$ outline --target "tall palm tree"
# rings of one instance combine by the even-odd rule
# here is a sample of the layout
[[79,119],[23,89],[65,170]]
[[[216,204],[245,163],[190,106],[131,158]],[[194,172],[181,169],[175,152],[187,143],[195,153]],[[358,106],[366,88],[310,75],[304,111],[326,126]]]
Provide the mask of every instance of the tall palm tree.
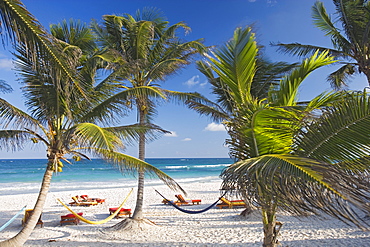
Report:
[[[119,81],[121,90],[113,99],[118,100],[125,99],[129,99],[128,105],[136,107],[138,122],[139,125],[145,125],[151,122],[153,116],[156,112],[155,108],[158,100],[166,100],[170,98],[174,99],[181,102],[192,95],[163,89],[157,83],[164,80],[169,76],[177,72],[186,65],[189,64],[191,56],[205,49],[200,40],[185,42],[181,41],[177,34],[178,30],[182,28],[188,31],[191,29],[182,22],[169,26],[157,9],[144,9],[142,12],[138,11],[135,16],[127,14],[121,16],[107,15],[103,17],[104,21],[103,28],[96,23],[93,24],[93,29],[100,39],[102,47],[107,47],[115,56],[115,60],[112,67],[114,71],[115,79]],[[140,169],[138,177],[138,189],[136,206],[132,217],[116,227],[121,228],[133,223],[132,219],[137,222],[143,220],[143,212],[144,172]],[[139,159],[145,160],[145,151],[146,135],[142,133],[139,139]],[[127,97],[128,92],[131,96]]]
[[285,44],[281,43],[273,44],[279,46],[278,50],[286,53],[300,56],[304,56],[312,54],[318,50],[323,51],[328,50],[330,55],[339,60],[338,62],[341,66],[327,77],[332,87],[339,89],[347,86],[348,81],[350,77],[356,74],[364,74],[370,86],[370,52],[369,48],[370,44],[370,30],[369,26],[370,20],[370,2],[360,0],[333,0],[336,10],[335,14],[337,17],[334,22],[331,17],[327,12],[322,2],[317,1],[312,8],[312,16],[315,26],[324,32],[325,36],[330,36],[333,47],[324,47],[316,45],[308,45],[297,43],[293,43]]
[[[139,128],[135,126],[113,126],[107,124],[112,123],[114,115],[112,111],[98,112],[99,104],[103,103],[109,97],[104,90],[100,91],[99,85],[95,85],[96,69],[100,63],[92,61],[98,58],[93,57],[94,45],[85,46],[92,43],[90,38],[80,43],[68,39],[73,45],[66,43],[69,31],[80,34],[80,42],[82,37],[89,37],[88,27],[71,23],[71,26],[64,26],[64,41],[55,40],[64,50],[67,55],[75,59],[69,64],[70,70],[76,72],[76,78],[84,78],[86,83],[76,84],[66,76],[52,76],[56,73],[50,65],[49,56],[38,56],[36,60],[30,58],[28,50],[23,46],[17,46],[17,67],[24,83],[23,90],[29,114],[13,106],[4,99],[0,99],[0,115],[1,121],[0,140],[0,147],[5,149],[14,150],[21,149],[27,141],[45,145],[47,149],[47,163],[38,198],[35,205],[33,213],[21,231],[14,237],[8,240],[0,242],[0,246],[22,246],[28,238],[35,226],[42,212],[53,173],[62,172],[63,162],[69,162],[70,157],[76,160],[83,158],[89,159],[90,154],[107,160],[122,171],[129,169],[139,169],[156,175],[172,188],[180,187],[171,178],[156,168],[143,161],[120,152],[125,148],[122,141],[125,137],[137,138],[138,134],[148,132],[148,128]],[[52,27],[53,33],[60,33],[62,25]],[[82,84],[87,88],[81,88]],[[75,44],[80,44],[80,48]]]
[[[220,119],[225,116],[224,121],[230,137],[227,141],[230,149],[230,155],[237,161],[221,173],[223,181],[222,188],[226,190],[237,190],[250,205],[258,206],[261,211],[264,235],[263,246],[276,246],[281,223],[276,221],[276,213],[279,209],[299,215],[310,213],[319,215],[321,211],[333,216],[349,224],[353,223],[361,228],[367,224],[354,212],[353,207],[367,213],[370,207],[364,203],[369,200],[369,185],[367,178],[369,160],[368,153],[370,146],[370,134],[366,129],[370,121],[369,100],[368,94],[343,94],[338,92],[321,94],[309,102],[298,103],[298,88],[307,76],[316,69],[334,62],[333,58],[324,53],[316,53],[287,75],[276,85],[269,89],[267,98],[258,98],[251,94],[251,89],[256,70],[258,48],[250,28],[235,30],[233,38],[223,47],[215,51],[209,59],[210,68],[219,76],[220,91],[225,90],[221,95],[226,95],[231,107],[231,114],[226,115],[218,111],[221,107],[206,101],[193,105],[198,111]],[[365,133],[363,137],[353,133]]]

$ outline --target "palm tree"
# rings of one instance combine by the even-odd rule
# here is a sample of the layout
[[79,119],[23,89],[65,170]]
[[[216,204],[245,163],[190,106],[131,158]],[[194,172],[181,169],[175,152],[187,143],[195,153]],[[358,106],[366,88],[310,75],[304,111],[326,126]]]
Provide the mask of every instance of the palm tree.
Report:
[[124,149],[122,139],[131,137],[136,139],[139,134],[148,132],[148,128],[139,128],[135,126],[111,126],[114,115],[112,111],[100,112],[96,110],[109,97],[99,84],[95,86],[96,69],[100,63],[92,61],[99,59],[94,54],[95,47],[89,38],[81,42],[74,42],[71,38],[67,41],[78,45],[71,45],[66,42],[69,32],[80,33],[79,40],[83,37],[93,37],[86,26],[71,23],[70,27],[60,25],[53,26],[52,29],[55,34],[64,31],[64,41],[53,40],[61,46],[68,57],[73,57],[69,64],[69,70],[74,72],[77,78],[84,78],[85,83],[77,84],[66,76],[56,76],[48,56],[38,55],[37,60],[30,58],[28,50],[23,46],[17,46],[17,67],[24,83],[23,91],[30,114],[23,111],[13,106],[3,99],[0,99],[0,116],[1,120],[0,147],[10,150],[19,150],[28,141],[45,145],[47,149],[47,163],[45,172],[37,201],[32,215],[21,231],[14,237],[8,240],[0,242],[0,246],[22,246],[28,238],[35,226],[42,212],[53,173],[62,172],[63,162],[69,162],[70,157],[76,160],[83,158],[89,159],[90,154],[107,160],[122,171],[129,169],[134,170],[138,169],[156,175],[172,188],[180,187],[168,176],[156,168],[143,161],[120,152]]
[[338,62],[341,66],[337,70],[330,74],[327,78],[333,88],[339,89],[347,86],[347,82],[353,74],[364,74],[370,86],[370,62],[369,58],[370,52],[369,48],[370,44],[370,31],[369,27],[370,19],[370,2],[366,1],[350,0],[332,0],[336,8],[336,21],[334,22],[327,12],[322,2],[317,1],[312,8],[312,16],[315,26],[325,33],[325,36],[330,36],[333,46],[332,48],[313,45],[308,45],[297,43],[284,44],[282,43],[273,44],[279,46],[278,50],[290,54],[301,56],[312,54],[318,50],[323,51],[328,50],[330,55],[339,60]]
[[[277,246],[277,237],[282,224],[276,221],[276,211],[280,209],[298,215],[310,213],[319,215],[321,211],[333,216],[349,224],[352,223],[360,227],[367,225],[355,212],[368,212],[369,208],[365,203],[369,200],[369,188],[366,174],[368,170],[369,133],[366,129],[370,121],[369,98],[367,94],[356,93],[346,94],[338,92],[321,94],[309,102],[298,103],[298,88],[307,76],[316,69],[334,62],[327,52],[321,54],[317,52],[288,74],[276,85],[269,89],[267,98],[257,98],[250,93],[256,70],[258,48],[250,28],[242,29],[235,29],[233,38],[223,47],[217,50],[209,58],[209,68],[219,76],[219,91],[225,91],[220,95],[226,95],[231,109],[230,114],[222,114],[221,107],[209,101],[199,102],[193,105],[199,112],[224,120],[230,137],[227,141],[231,157],[237,161],[221,173],[223,181],[222,188],[226,190],[235,190],[243,196],[246,201],[260,209],[262,217],[264,236],[263,246]],[[364,133],[364,137],[358,134],[353,133]],[[354,206],[360,211],[353,211]]]
[[[189,64],[191,56],[205,49],[200,40],[185,42],[181,41],[176,33],[181,27],[187,31],[191,29],[182,22],[169,26],[168,23],[156,9],[145,9],[142,12],[138,11],[135,16],[127,14],[121,16],[107,15],[103,17],[105,26],[101,27],[96,23],[93,24],[93,29],[98,36],[101,42],[101,46],[110,49],[111,54],[115,54],[115,61],[112,67],[114,71],[115,79],[121,83],[120,87],[122,90],[115,95],[112,99],[117,100],[128,99],[128,105],[136,107],[137,112],[138,124],[143,125],[149,124],[156,112],[155,108],[158,100],[166,100],[170,98],[179,101],[183,101],[192,95],[163,89],[157,83],[164,80],[169,76],[177,72],[186,65]],[[143,212],[144,172],[139,169],[137,200],[135,209],[132,218],[120,223],[116,228],[123,228],[133,223],[132,219],[137,222],[143,221]],[[145,151],[146,135],[142,133],[139,139],[139,159],[145,160]],[[126,96],[130,93],[130,97]]]

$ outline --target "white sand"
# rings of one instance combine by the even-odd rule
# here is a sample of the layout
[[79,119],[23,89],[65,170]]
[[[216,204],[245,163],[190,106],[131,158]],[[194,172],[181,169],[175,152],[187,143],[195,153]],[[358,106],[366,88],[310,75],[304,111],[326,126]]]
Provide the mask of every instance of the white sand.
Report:
[[[214,208],[202,214],[185,214],[168,205],[161,204],[162,199],[153,189],[157,189],[163,194],[174,199],[174,193],[156,180],[149,180],[146,186],[144,211],[146,217],[158,225],[135,233],[102,233],[100,230],[118,223],[121,219],[114,219],[104,225],[90,225],[82,222],[78,225],[59,225],[60,216],[69,213],[66,209],[57,202],[55,198],[60,198],[67,202],[71,201],[71,196],[82,194],[87,194],[91,197],[106,198],[106,202],[98,206],[84,207],[72,207],[75,211],[84,213],[85,217],[90,220],[101,220],[108,217],[108,207],[117,207],[125,197],[135,182],[122,184],[96,183],[67,184],[53,183],[45,205],[42,217],[44,228],[36,227],[25,246],[149,246],[246,246],[262,246],[262,240],[263,236],[261,218],[257,211],[246,218],[238,215],[243,209],[222,209]],[[287,215],[278,214],[278,220],[284,223],[279,239],[283,246],[370,246],[370,232],[364,232],[357,228],[348,226],[335,219],[320,220],[313,217],[303,217],[297,218]],[[0,191],[0,227],[27,203],[28,208],[32,208],[37,198],[38,184],[22,184],[16,187],[6,184],[1,184]],[[202,205],[186,206],[188,210],[199,210],[213,203],[219,196],[220,181],[216,179],[205,181],[180,181],[180,183],[187,192],[189,198],[202,198]],[[14,236],[21,228],[22,214],[8,227],[0,233],[0,241]],[[136,190],[129,199],[125,207],[134,209],[136,194]]]

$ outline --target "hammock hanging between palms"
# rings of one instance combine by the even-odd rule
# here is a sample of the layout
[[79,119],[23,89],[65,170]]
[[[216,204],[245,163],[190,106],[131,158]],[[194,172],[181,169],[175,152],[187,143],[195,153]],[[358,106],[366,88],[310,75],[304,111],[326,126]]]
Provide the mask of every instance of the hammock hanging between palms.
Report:
[[131,190],[119,207],[117,209],[115,212],[105,219],[100,221],[92,221],[88,220],[85,218],[79,215],[70,208],[59,199],[56,199],[65,207],[77,218],[86,223],[91,224],[102,224],[107,222],[114,218],[120,211],[123,206],[128,199],[131,194],[133,190],[132,188]]
[[21,213],[25,210],[27,206],[24,206],[20,211],[9,220],[2,226],[0,228],[0,232],[12,223]]
[[218,202],[227,192],[226,192],[220,197],[214,203],[207,207],[201,210],[193,211],[195,210],[187,210],[180,207],[175,204],[170,200],[169,200],[166,198],[160,193],[156,190],[155,190],[158,194],[164,198],[168,203],[180,211],[189,214],[195,214],[202,213],[207,211],[216,205]]

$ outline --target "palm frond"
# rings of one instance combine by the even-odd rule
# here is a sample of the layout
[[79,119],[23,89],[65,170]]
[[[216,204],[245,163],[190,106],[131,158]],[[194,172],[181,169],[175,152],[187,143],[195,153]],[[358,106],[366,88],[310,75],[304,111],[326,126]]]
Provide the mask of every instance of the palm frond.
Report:
[[239,28],[235,30],[233,39],[228,42],[224,47],[222,47],[214,53],[215,58],[209,58],[212,63],[212,68],[220,78],[221,81],[227,85],[236,102],[243,103],[250,98],[250,89],[256,69],[256,55],[258,50],[254,35],[249,28],[243,29]]
[[348,63],[342,66],[335,71],[330,74],[327,78],[327,80],[334,89],[339,90],[347,87],[347,83],[352,75],[356,73],[356,70],[354,64]]
[[201,115],[204,115],[210,117],[213,121],[220,122],[221,122],[225,120],[229,120],[230,115],[226,112],[225,112],[223,108],[216,104],[211,101],[205,99],[205,100],[200,101],[190,100],[186,103],[189,108],[196,111],[197,112]]
[[293,69],[297,67],[297,63],[290,64],[283,62],[271,62],[261,56],[257,56],[257,68],[256,73],[253,79],[253,82],[251,88],[251,94],[255,97],[260,99],[267,98],[268,91],[272,85],[277,85],[284,75],[290,73]]
[[350,53],[349,47],[351,47],[351,43],[346,39],[334,25],[331,20],[331,19],[327,13],[325,8],[322,2],[318,1],[317,1],[312,8],[312,13],[313,21],[316,27],[317,27],[324,32],[326,36],[330,36],[333,44],[336,49],[339,49],[345,53]]
[[51,35],[47,33],[47,32],[33,15],[29,13],[21,1],[17,0],[5,0],[0,2],[0,12],[2,27],[8,35],[12,41],[17,41],[20,46],[26,47],[26,51],[29,59],[36,63],[38,59],[48,57],[48,61],[52,64],[49,69],[55,70],[54,76],[59,78],[60,74],[66,77],[71,81],[74,82],[75,93],[77,92],[84,97],[86,96],[83,87],[83,81],[77,80],[75,74],[68,64],[70,62],[74,63],[73,59],[69,59],[62,51],[62,49]]
[[328,56],[328,52],[322,52],[320,55],[318,50],[312,57],[305,59],[299,67],[295,69],[281,81],[279,85],[275,86],[276,90],[270,90],[269,95],[269,102],[272,102],[273,105],[280,106],[292,106],[296,105],[297,97],[298,93],[298,89],[301,84],[308,75],[316,69],[334,62],[332,57]]
[[9,93],[13,91],[12,87],[3,80],[0,80],[0,92],[5,93]]
[[14,127],[21,129],[26,127],[31,128],[35,128],[40,127],[40,125],[38,121],[23,111],[12,105],[8,102],[5,100],[0,98],[0,116],[1,122],[0,126],[3,128],[7,128],[10,126]]
[[343,100],[343,97],[345,97],[345,93],[341,91],[337,91],[333,92],[324,92],[320,94],[311,100],[306,105],[304,110],[307,112],[312,112],[316,110],[317,109],[324,108],[332,105],[340,100]]
[[249,137],[250,139],[249,144],[255,151],[256,156],[263,155],[270,153],[277,153],[281,154],[286,153],[290,153],[292,148],[292,136],[299,130],[301,118],[299,112],[287,107],[283,108],[274,108],[266,107],[254,112],[252,118],[251,117],[250,129],[241,127],[241,133]]
[[151,69],[146,76],[148,78],[152,78],[153,81],[156,81],[163,80],[168,76],[174,73],[189,63],[188,61],[183,59],[177,58],[170,58],[172,59],[167,59],[159,62],[153,65]]
[[0,148],[4,150],[11,151],[18,151],[23,149],[25,144],[27,141],[31,141],[31,137],[35,137],[28,132],[29,131],[21,130],[0,130]]
[[135,99],[138,98],[144,99],[146,98],[163,99],[167,98],[165,93],[159,88],[151,86],[137,86],[139,87],[125,88],[122,89],[124,90],[106,99],[102,102],[98,102],[92,109],[88,109],[82,117],[81,115],[81,121],[98,121],[103,123],[107,123],[113,120],[116,116],[121,116],[132,110],[132,105],[135,104]]
[[134,54],[132,58],[137,59],[145,59],[148,53],[150,47],[153,41],[154,33],[154,27],[152,22],[148,21],[140,21],[142,22],[138,22],[138,28],[137,32],[134,37],[135,37],[134,41],[135,43],[131,45],[132,48],[136,48]]
[[368,128],[370,121],[369,96],[365,93],[361,93],[353,92],[345,97],[342,101],[338,102],[324,112],[321,117],[306,126],[296,140],[299,148],[299,154],[302,155],[331,163],[335,163],[339,161],[343,162],[357,159],[368,155],[370,151],[370,135]]
[[142,170],[148,174],[157,177],[161,180],[170,188],[174,190],[179,190],[186,193],[176,181],[160,170],[146,162],[134,157],[121,153],[116,152],[109,150],[100,149],[96,149],[95,152],[102,157],[104,157],[111,164],[119,169],[123,174],[127,172],[131,172],[136,170]]
[[66,132],[66,136],[65,141],[69,143],[64,144],[67,146],[78,144],[80,146],[84,146],[101,149],[114,150],[118,148],[122,148],[123,144],[121,140],[115,134],[108,130],[91,123],[79,123]]
[[59,40],[66,42],[67,44],[79,47],[83,53],[92,52],[96,50],[97,46],[94,40],[94,37],[92,32],[85,23],[83,23],[79,20],[75,20],[71,18],[68,22],[64,20],[60,23],[50,25],[51,34]]
[[270,45],[277,46],[278,46],[278,51],[286,54],[295,55],[299,57],[304,57],[311,56],[316,53],[315,52],[319,51],[322,52],[328,51],[328,54],[335,57],[337,59],[342,58],[346,58],[350,57],[350,54],[344,53],[342,51],[325,47],[318,46],[312,45],[306,45],[298,43],[291,43],[287,44],[279,43],[273,43]]
[[153,124],[148,123],[144,125],[137,124],[122,126],[113,127],[109,127],[105,128],[109,131],[118,135],[121,139],[130,144],[134,142],[134,141],[138,141],[142,133],[143,135],[144,133],[146,142],[149,142],[158,139],[160,135],[167,133],[169,133],[169,131],[167,131],[158,126]]
[[[250,159],[240,161],[232,165],[222,172],[221,178],[224,180],[222,187],[226,189],[234,188],[238,190],[247,197],[250,202],[254,204],[261,204],[273,202],[285,211],[299,215],[306,214],[309,212],[318,215],[323,212],[332,216],[348,224],[352,223],[362,228],[369,224],[361,218],[362,216],[356,213],[351,206],[352,203],[358,206],[361,200],[369,201],[368,194],[357,191],[356,186],[363,188],[364,183],[354,182],[349,185],[345,183],[349,176],[330,164],[307,158],[284,154],[284,155],[270,154]],[[364,213],[369,209],[364,204],[361,209]],[[366,187],[366,191],[370,190]]]

